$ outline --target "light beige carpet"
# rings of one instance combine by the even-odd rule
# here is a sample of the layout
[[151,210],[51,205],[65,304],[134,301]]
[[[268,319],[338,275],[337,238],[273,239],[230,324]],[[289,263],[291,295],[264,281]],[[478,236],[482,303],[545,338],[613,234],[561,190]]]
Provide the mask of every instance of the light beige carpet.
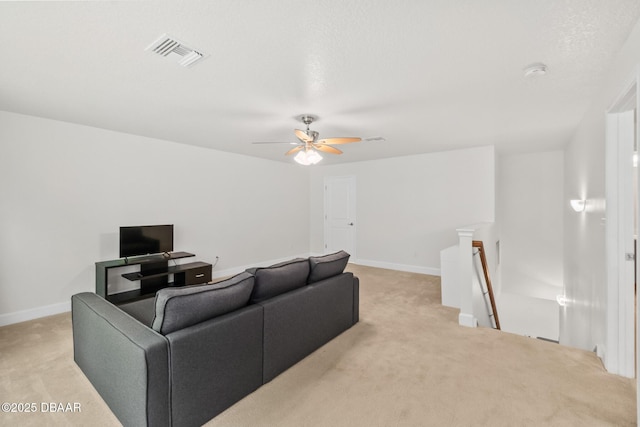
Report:
[[[457,310],[440,306],[440,285],[437,277],[350,265],[349,269],[361,278],[360,323],[209,422],[206,426],[470,426],[501,425],[616,426],[635,425],[636,399],[635,381],[607,374],[595,354],[542,341],[482,328],[473,329],[457,326]],[[2,402],[77,402],[81,404],[81,413],[0,414],[0,425],[118,425],[117,420],[73,362],[70,317],[66,314],[0,328],[0,365]]]

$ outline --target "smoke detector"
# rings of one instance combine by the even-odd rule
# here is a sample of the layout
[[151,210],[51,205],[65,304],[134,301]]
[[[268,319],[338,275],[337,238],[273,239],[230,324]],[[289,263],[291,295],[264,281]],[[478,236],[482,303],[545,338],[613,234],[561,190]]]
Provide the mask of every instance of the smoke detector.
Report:
[[173,37],[166,34],[163,35],[147,47],[145,50],[152,52],[161,56],[171,58],[176,60],[178,64],[184,67],[190,67],[207,56],[203,53],[187,46],[182,42]]
[[541,63],[533,63],[524,68],[524,76],[527,77],[532,77],[545,75],[547,71],[547,67],[545,64]]

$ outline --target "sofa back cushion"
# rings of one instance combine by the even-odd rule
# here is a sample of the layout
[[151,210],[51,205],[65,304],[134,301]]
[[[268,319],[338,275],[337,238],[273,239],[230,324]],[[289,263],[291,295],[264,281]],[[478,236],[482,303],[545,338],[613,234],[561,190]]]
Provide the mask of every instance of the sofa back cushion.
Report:
[[347,265],[350,255],[342,250],[333,254],[309,258],[310,270],[308,281],[308,283],[313,283],[342,273]]
[[255,283],[251,297],[250,302],[255,303],[260,302],[289,291],[306,285],[309,272],[309,264],[307,259],[298,258],[296,259],[273,265],[269,267],[249,269],[246,271],[255,275]]
[[162,334],[167,334],[241,308],[247,304],[254,286],[254,277],[246,271],[229,279],[209,285],[201,285],[176,288],[165,288],[157,291],[155,301],[155,314],[152,324],[152,328]]

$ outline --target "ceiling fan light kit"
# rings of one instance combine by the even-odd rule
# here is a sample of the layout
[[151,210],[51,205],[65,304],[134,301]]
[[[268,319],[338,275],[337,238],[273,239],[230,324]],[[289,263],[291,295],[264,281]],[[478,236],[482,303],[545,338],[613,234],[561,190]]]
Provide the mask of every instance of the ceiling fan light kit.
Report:
[[316,164],[322,160],[322,156],[316,151],[312,149],[308,150],[304,150],[299,152],[294,158],[295,161],[300,164],[306,166]]

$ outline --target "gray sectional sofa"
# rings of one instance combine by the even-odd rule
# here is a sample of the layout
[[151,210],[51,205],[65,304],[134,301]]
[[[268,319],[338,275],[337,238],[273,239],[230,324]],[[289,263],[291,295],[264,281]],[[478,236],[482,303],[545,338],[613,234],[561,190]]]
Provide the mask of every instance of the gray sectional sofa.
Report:
[[80,293],[72,297],[74,360],[124,426],[199,426],[272,379],[330,340],[357,323],[359,318],[359,280],[351,273],[343,271],[350,255],[341,251],[330,255],[293,260],[268,267],[251,269],[219,283],[159,290],[156,297],[119,306],[114,305],[93,293]]

